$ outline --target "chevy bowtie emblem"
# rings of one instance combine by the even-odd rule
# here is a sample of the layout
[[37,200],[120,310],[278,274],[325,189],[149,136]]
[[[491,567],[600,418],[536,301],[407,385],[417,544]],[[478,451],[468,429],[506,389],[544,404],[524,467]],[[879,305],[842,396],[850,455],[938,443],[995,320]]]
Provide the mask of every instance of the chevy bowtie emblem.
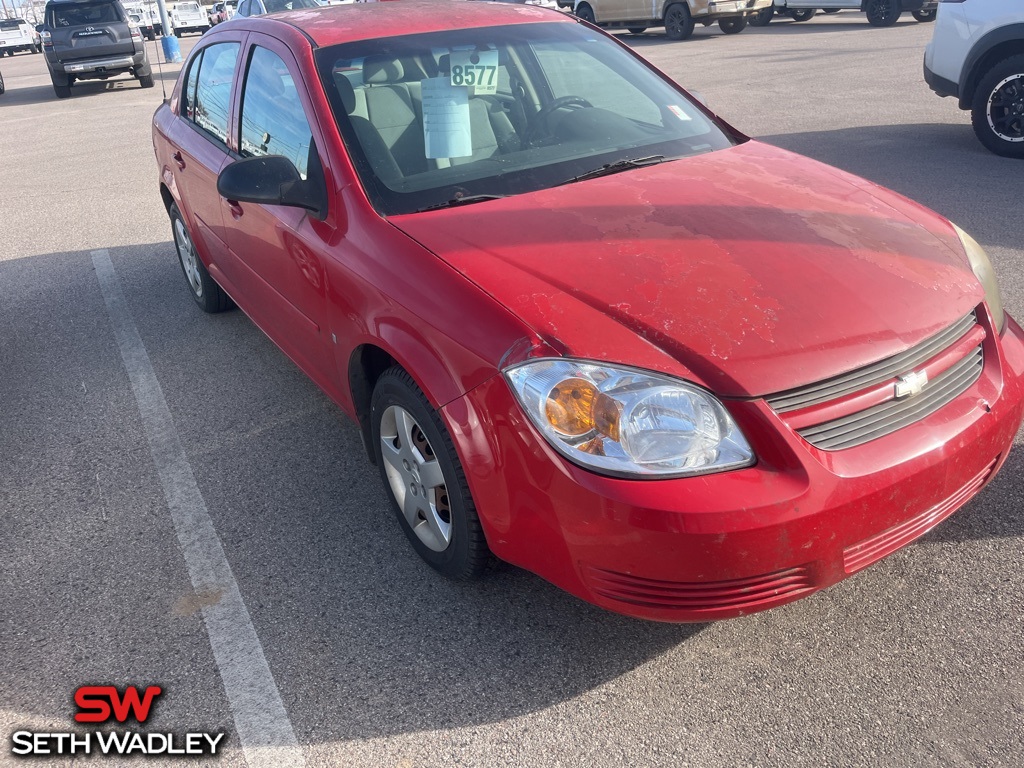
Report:
[[919,371],[909,373],[899,377],[895,385],[895,395],[896,399],[918,395],[928,383],[928,377],[926,371]]

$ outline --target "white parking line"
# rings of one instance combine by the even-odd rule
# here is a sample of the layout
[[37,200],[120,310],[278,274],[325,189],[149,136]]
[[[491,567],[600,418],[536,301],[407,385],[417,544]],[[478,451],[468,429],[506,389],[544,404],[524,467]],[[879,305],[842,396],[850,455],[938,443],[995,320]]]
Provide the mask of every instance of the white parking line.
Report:
[[305,761],[254,628],[189,463],[181,445],[163,393],[125,299],[108,252],[104,248],[91,254],[113,330],[142,418],[143,426],[195,593],[223,595],[217,603],[203,607],[203,617],[245,756],[250,767],[305,766]]

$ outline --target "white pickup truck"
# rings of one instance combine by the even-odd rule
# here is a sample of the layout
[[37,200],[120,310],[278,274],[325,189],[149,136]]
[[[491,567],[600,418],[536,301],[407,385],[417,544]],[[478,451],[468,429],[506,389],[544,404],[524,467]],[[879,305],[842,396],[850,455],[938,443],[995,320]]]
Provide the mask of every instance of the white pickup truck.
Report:
[[168,9],[172,28],[175,36],[180,38],[184,33],[191,32],[205,33],[210,27],[210,22],[206,10],[198,3],[191,0],[187,2],[180,2],[170,5]]
[[774,5],[760,11],[750,23],[755,26],[763,26],[768,24],[774,16],[787,16],[798,22],[806,21],[812,18],[819,9],[827,13],[833,13],[843,10],[865,11],[868,23],[874,26],[885,27],[894,25],[904,11],[910,11],[916,20],[922,22],[931,22],[935,20],[938,0],[774,0]]
[[22,19],[0,19],[0,56],[5,54],[12,56],[19,51],[29,51],[37,54],[42,50],[38,35],[32,26]]
[[[575,0],[574,14],[587,22],[608,28],[625,28],[635,35],[641,33],[650,27],[664,27],[667,37],[672,40],[685,40],[691,36],[696,24],[707,26],[717,22],[722,32],[726,34],[740,33],[758,11],[771,7],[772,0]],[[565,6],[569,0],[557,0],[559,6]]]

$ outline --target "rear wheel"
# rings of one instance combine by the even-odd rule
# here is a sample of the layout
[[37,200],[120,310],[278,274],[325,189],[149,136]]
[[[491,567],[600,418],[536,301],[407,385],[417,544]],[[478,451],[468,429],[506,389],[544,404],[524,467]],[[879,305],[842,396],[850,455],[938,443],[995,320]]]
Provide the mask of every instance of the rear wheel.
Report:
[[596,17],[592,8],[587,4],[582,4],[576,9],[575,14],[578,18],[591,24],[596,24]]
[[150,29],[146,31],[146,36],[147,40],[151,41],[155,41],[156,35],[155,29]]
[[688,6],[684,3],[676,3],[665,9],[664,24],[667,37],[672,40],[679,41],[687,39],[692,35],[695,24],[690,14]]
[[816,13],[816,9],[798,9],[790,12],[791,17],[797,22],[804,22],[813,18]]
[[760,27],[767,26],[771,21],[775,14],[774,6],[769,6],[769,7],[759,10],[750,17],[749,22],[750,25]]
[[935,21],[937,14],[936,9],[923,9],[912,11],[912,14],[915,19],[920,22],[931,22]]
[[718,23],[721,31],[726,34],[737,34],[741,32],[746,28],[748,21],[746,17],[721,18]]
[[1001,156],[1024,159],[1024,55],[1016,55],[999,62],[983,76],[975,92],[972,107],[972,126],[978,138],[987,149]]
[[171,220],[173,237],[180,265],[185,276],[193,299],[204,312],[217,313],[231,308],[233,302],[213,279],[199,257],[188,229],[176,204],[172,203],[168,212]]
[[398,366],[384,372],[376,384],[371,400],[370,419],[373,445],[382,480],[403,531],[417,553],[432,567],[449,578],[467,580],[480,576],[489,564],[490,554],[464,472],[444,423],[410,375]]
[[154,77],[151,72],[150,74],[138,76],[138,80],[141,88],[150,88],[154,87]]
[[901,0],[869,0],[865,9],[868,22],[873,26],[880,27],[888,27],[896,24],[901,14]]
[[1,73],[0,76],[0,95],[1,95],[5,92],[5,88],[3,78]]

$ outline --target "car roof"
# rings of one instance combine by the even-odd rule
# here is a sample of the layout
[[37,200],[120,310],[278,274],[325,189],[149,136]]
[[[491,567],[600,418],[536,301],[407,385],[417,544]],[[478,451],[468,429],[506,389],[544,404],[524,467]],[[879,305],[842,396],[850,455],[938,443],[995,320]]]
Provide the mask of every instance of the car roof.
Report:
[[252,17],[251,22],[285,23],[301,30],[319,47],[354,41],[465,28],[473,28],[537,22],[571,21],[566,14],[538,6],[457,0],[395,0],[391,2],[355,3],[276,13],[268,16]]

